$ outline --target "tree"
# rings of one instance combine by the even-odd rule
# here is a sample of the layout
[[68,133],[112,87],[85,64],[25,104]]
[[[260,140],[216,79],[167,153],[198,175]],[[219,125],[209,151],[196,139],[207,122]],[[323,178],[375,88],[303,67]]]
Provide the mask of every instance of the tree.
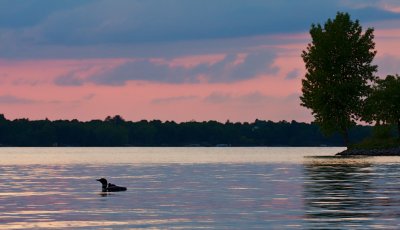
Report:
[[354,125],[356,121],[360,119],[362,109],[365,98],[371,89],[370,84],[377,78],[373,75],[377,70],[377,66],[371,64],[376,54],[375,48],[374,37],[372,28],[368,28],[364,33],[358,20],[352,21],[349,14],[338,12],[334,20],[328,19],[324,26],[312,24],[310,31],[312,41],[302,53],[302,57],[307,71],[305,77],[302,81],[302,88],[301,105],[312,110],[316,123],[318,123],[325,134],[331,134],[337,130],[342,136],[347,147],[349,143],[348,131],[350,127]]
[[366,100],[365,113],[364,120],[368,122],[376,121],[377,124],[381,124],[380,123],[397,125],[398,133],[399,138],[400,136],[400,76],[396,74],[395,76],[389,75],[384,79],[379,79],[375,82],[377,83],[373,90],[371,94]]
[[105,118],[105,122],[108,122],[116,125],[120,125],[124,123],[126,121],[119,115],[115,115],[114,117],[108,116]]

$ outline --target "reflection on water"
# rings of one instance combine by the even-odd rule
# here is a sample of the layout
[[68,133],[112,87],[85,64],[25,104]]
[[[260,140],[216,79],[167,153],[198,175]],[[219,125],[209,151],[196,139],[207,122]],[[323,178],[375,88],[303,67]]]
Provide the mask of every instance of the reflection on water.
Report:
[[[39,149],[34,150],[34,155],[41,159],[50,159],[41,163],[33,159],[31,165],[27,159],[0,162],[0,229],[41,229],[45,228],[62,229],[112,229],[116,228],[131,229],[153,228],[158,229],[197,229],[201,228],[224,229],[367,229],[375,228],[398,229],[400,221],[400,191],[399,158],[367,158],[359,159],[317,158],[303,158],[312,155],[332,155],[338,149],[304,148],[291,149],[279,148],[269,149],[255,148],[221,149],[221,155],[207,159],[207,155],[218,154],[218,149],[205,149],[206,153],[202,154],[200,149],[153,149],[146,148],[133,150],[132,155],[127,154],[125,149],[102,149],[98,155],[94,149],[76,149],[77,153],[85,152],[89,154],[79,158],[79,154],[71,153],[74,157],[62,151],[56,161],[55,149]],[[128,187],[128,191],[117,193],[102,193],[100,184],[95,179],[105,177],[112,183]],[[162,159],[152,159],[163,154],[159,152],[167,151]],[[8,154],[0,150],[0,160]],[[96,161],[90,163],[87,159],[97,157]],[[197,154],[200,163],[195,163]],[[149,152],[151,156],[140,156]],[[184,159],[179,163],[178,155]],[[107,151],[112,157],[104,155]],[[7,149],[12,152],[19,149]]]
[[[294,228],[300,226],[298,222],[302,217],[301,193],[302,185],[300,178],[301,168],[290,164],[168,164],[164,165],[60,165],[53,166],[37,165],[25,165],[3,166],[0,170],[0,180],[5,182],[0,185],[0,221],[2,229],[35,228],[71,228],[75,229],[100,228],[157,228],[166,229],[181,228],[185,229],[202,228],[235,229],[262,228],[266,226],[279,226],[287,228]],[[127,192],[102,194],[101,185],[94,179],[107,174],[111,182],[129,187]]]
[[382,228],[386,229],[391,228],[398,229],[400,223],[397,219],[400,215],[400,174],[398,173],[400,169],[400,164],[375,164],[371,162],[369,158],[359,159],[336,159],[314,160],[304,165],[304,176],[305,174],[304,189],[305,217],[309,228],[336,228],[340,229],[347,228]]

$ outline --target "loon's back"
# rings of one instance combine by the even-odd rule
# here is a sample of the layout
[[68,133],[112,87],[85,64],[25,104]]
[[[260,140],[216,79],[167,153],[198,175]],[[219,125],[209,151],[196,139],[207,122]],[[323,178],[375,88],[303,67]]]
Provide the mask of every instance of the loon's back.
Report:
[[109,183],[107,187],[107,191],[110,192],[124,191],[128,190],[126,189],[128,188],[119,186]]

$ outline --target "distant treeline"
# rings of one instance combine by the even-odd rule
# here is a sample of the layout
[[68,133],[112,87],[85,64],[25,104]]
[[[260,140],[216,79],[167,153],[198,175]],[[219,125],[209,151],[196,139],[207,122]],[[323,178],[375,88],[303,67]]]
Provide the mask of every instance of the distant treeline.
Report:
[[[229,122],[222,123],[214,121],[197,122],[193,121],[178,123],[171,121],[164,122],[157,120],[148,121],[144,120],[136,122],[126,121],[120,116],[108,117],[104,120],[95,120],[84,122],[76,120],[34,120],[22,119],[8,120],[0,113],[0,146],[7,146],[343,146],[343,141],[337,133],[329,137],[324,137],[316,124],[301,123],[294,121],[289,122],[285,121],[277,122],[258,120],[251,123]],[[356,126],[350,132],[350,138],[352,142],[357,142],[371,135],[372,128],[368,126]]]

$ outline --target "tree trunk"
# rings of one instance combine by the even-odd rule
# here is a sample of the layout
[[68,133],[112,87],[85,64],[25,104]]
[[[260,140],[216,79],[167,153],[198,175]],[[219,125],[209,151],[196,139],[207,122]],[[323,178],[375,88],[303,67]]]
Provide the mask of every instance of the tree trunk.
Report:
[[398,132],[398,136],[400,139],[400,118],[397,123]]
[[342,131],[342,134],[345,146],[348,148],[349,146],[349,136],[348,129],[344,128]]

